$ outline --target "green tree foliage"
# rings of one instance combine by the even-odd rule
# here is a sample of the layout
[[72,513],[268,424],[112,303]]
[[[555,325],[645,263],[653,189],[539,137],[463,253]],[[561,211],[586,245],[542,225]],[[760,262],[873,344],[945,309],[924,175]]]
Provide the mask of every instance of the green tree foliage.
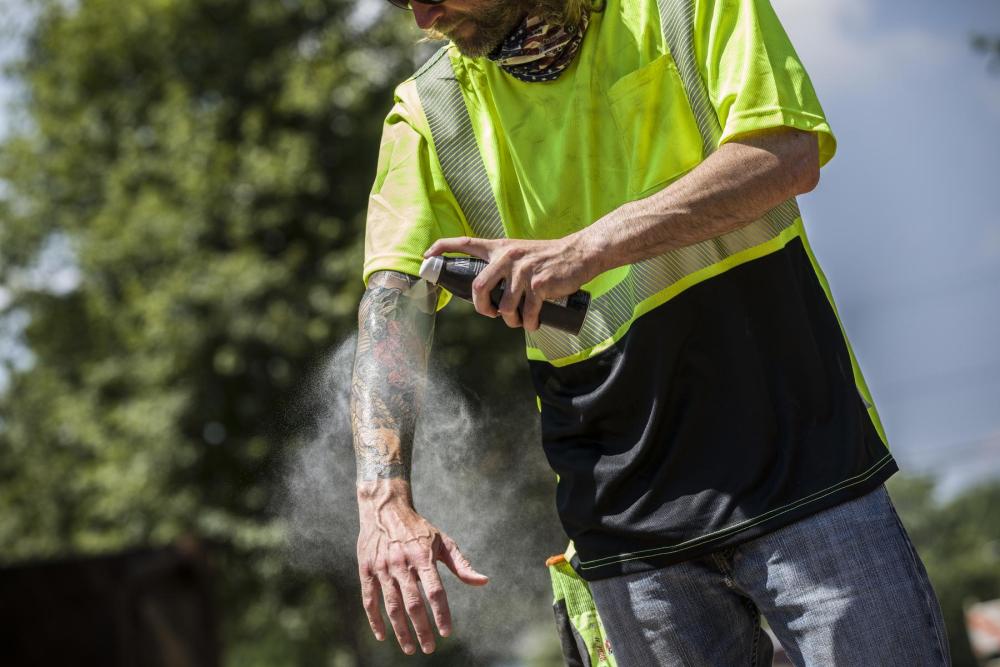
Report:
[[[391,103],[391,89],[418,67],[419,35],[405,14],[383,3],[348,0],[293,0],[249,3],[242,0],[84,0],[74,3],[34,1],[38,19],[16,74],[24,84],[26,124],[0,146],[0,281],[8,289],[0,316],[27,315],[23,341],[34,362],[12,375],[0,404],[0,554],[5,562],[169,542],[181,534],[195,534],[214,544],[229,661],[238,665],[325,664],[336,657],[371,665],[366,629],[354,581],[290,572],[282,556],[282,526],[269,510],[279,490],[284,443],[304,424],[291,409],[323,356],[356,327],[365,205],[374,172],[382,120]],[[493,322],[469,317],[440,328],[445,364],[462,369],[461,380],[484,375],[496,393],[524,381],[519,338]],[[63,247],[79,281],[72,289],[54,290],[30,276],[51,246]]]
[[895,478],[889,485],[894,502],[926,567],[939,598],[948,632],[954,665],[958,667],[976,667],[977,663],[972,655],[964,622],[964,607],[970,603],[1000,598],[1000,522],[997,518],[997,510],[1000,506],[1000,482],[988,483],[968,490],[945,504],[934,502],[934,484],[929,478]]
[[[284,447],[306,424],[294,409],[329,349],[355,329],[366,198],[374,172],[380,129],[395,84],[419,66],[417,34],[404,13],[357,0],[133,0],[27,1],[38,15],[25,58],[15,71],[26,89],[23,113],[28,122],[0,145],[0,321],[27,320],[22,342],[32,358],[10,373],[9,387],[0,395],[0,561],[7,562],[166,543],[189,533],[211,542],[229,665],[391,664],[392,647],[373,648],[352,577],[295,572],[285,562],[282,524],[269,509],[280,492]],[[1000,595],[986,535],[998,538],[982,508],[997,501],[995,489],[939,509],[931,503],[929,486],[915,483],[895,490],[944,600],[952,629],[964,595]],[[438,363],[499,415],[531,405],[520,336],[456,303],[438,326]],[[551,478],[524,451],[538,442],[509,432],[501,420],[490,456],[481,457],[488,473],[522,480],[523,502],[551,506]],[[56,290],[37,267],[64,262],[79,279]],[[450,641],[432,663],[469,662],[460,644]],[[515,529],[537,531],[540,550],[560,544],[549,528],[520,522]]]

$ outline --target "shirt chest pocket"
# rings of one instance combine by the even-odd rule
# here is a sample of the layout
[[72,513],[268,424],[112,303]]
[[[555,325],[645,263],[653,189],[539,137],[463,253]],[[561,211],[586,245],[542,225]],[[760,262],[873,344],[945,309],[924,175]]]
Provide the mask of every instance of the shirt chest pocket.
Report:
[[625,154],[625,163],[629,170],[629,193],[634,197],[648,195],[692,168],[701,161],[703,152],[701,136],[686,96],[680,76],[671,56],[667,54],[617,80],[607,91],[609,105]]

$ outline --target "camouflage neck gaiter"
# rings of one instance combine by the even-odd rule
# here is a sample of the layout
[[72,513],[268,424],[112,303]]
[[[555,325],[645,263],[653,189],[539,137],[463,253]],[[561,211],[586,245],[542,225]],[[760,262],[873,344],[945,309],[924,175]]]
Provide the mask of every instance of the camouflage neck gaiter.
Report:
[[545,23],[540,17],[529,15],[488,55],[489,59],[495,62],[503,69],[520,80],[532,82],[554,80],[571,64],[575,55],[578,50],[589,22],[589,15],[584,11],[579,25],[561,26]]

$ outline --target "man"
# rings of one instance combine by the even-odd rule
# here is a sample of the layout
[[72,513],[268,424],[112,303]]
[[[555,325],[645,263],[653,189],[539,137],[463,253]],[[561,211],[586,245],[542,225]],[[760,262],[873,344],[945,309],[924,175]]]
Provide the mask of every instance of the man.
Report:
[[[762,613],[797,664],[948,664],[948,650],[935,595],[881,484],[896,470],[865,384],[839,324],[826,283],[809,248],[794,197],[813,189],[836,143],[807,76],[767,0],[608,0],[600,6],[584,0],[435,0],[410,5],[417,25],[452,42],[399,88],[386,124],[369,208],[362,306],[352,399],[361,523],[358,553],[364,607],[376,637],[385,638],[380,596],[403,651],[435,649],[429,610],[442,637],[451,633],[451,617],[435,561],[440,560],[468,585],[486,584],[450,539],[413,510],[409,479],[412,437],[435,313],[449,296],[416,278],[422,257],[450,252],[475,255],[491,262],[473,285],[476,311],[525,329],[531,372],[540,403],[544,452],[558,477],[557,502],[561,522],[575,545],[574,570],[588,581],[618,665],[770,664],[770,643],[760,635]],[[538,326],[540,305],[584,287],[594,297],[578,337]],[[488,294],[503,279],[507,289],[497,308]]]

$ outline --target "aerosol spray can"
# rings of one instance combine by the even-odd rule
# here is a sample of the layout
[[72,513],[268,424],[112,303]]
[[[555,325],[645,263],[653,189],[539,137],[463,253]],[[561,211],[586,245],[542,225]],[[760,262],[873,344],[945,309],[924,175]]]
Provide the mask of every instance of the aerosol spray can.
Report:
[[[472,283],[475,278],[488,264],[485,260],[468,257],[454,257],[434,256],[423,261],[419,273],[421,278],[446,289],[454,295],[467,301],[472,301]],[[562,330],[574,335],[578,334],[585,318],[591,299],[589,292],[580,290],[564,298],[543,301],[539,316],[540,324]],[[503,280],[489,293],[494,308],[498,306],[503,295],[505,284]]]

